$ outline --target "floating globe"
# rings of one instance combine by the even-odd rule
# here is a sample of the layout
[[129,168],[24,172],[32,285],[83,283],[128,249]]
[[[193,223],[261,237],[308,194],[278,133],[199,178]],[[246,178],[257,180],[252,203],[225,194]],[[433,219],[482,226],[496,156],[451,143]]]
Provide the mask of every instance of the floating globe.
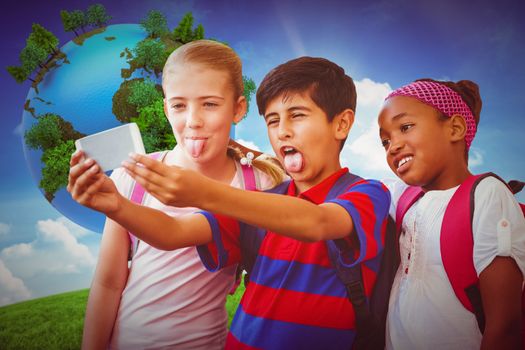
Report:
[[[56,114],[72,125],[77,132],[88,135],[121,125],[120,121],[112,114],[112,97],[125,79],[121,76],[121,69],[130,69],[124,53],[125,49],[132,50],[138,42],[146,38],[147,34],[139,24],[120,24],[106,27],[106,30],[87,38],[80,46],[71,40],[60,49],[67,55],[67,61],[47,72],[43,80],[38,84],[37,91],[32,87],[28,93],[23,114],[23,132],[29,131],[38,120],[34,117],[49,113]],[[80,225],[95,232],[102,232],[105,216],[82,206],[74,201],[63,186],[54,194],[51,203],[60,213]],[[41,160],[42,150],[29,148],[24,142],[24,150],[26,161],[34,179],[38,185],[42,177],[43,164]],[[147,77],[159,81],[159,79],[141,69],[134,72],[131,78]]]

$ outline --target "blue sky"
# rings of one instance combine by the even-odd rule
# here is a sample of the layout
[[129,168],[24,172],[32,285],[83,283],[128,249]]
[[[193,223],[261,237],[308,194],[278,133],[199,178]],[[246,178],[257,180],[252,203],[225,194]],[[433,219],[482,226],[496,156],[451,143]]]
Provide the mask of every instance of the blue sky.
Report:
[[[196,22],[204,25],[207,36],[228,42],[240,55],[243,60],[245,74],[253,78],[257,84],[270,69],[287,60],[303,55],[327,57],[340,65],[355,79],[358,90],[357,121],[341,157],[345,166],[362,175],[383,178],[392,176],[386,166],[375,128],[375,119],[382,100],[391,89],[422,77],[453,80],[470,79],[479,83],[484,104],[478,134],[472,146],[471,170],[477,173],[492,170],[506,179],[525,179],[523,131],[525,64],[525,26],[523,1],[368,1],[270,1],[260,2],[238,1],[100,1],[113,17],[110,23],[138,23],[149,9],[158,9],[167,16],[170,28],[174,28],[186,11],[192,11]],[[29,88],[29,83],[17,84],[5,71],[5,66],[18,64],[18,54],[23,47],[33,22],[41,24],[59,37],[61,46],[74,37],[62,30],[59,14],[60,10],[86,9],[94,1],[52,1],[52,3],[24,1],[3,5],[6,18],[0,24],[3,35],[0,76],[3,125],[0,132],[2,170],[0,176],[0,305],[26,299],[89,286],[98,253],[100,235],[77,226],[64,217],[46,201],[39,191],[25,162],[19,128],[23,104]],[[247,118],[237,126],[237,137],[265,151],[270,150],[264,125],[252,106]],[[525,201],[523,193],[519,200]]]

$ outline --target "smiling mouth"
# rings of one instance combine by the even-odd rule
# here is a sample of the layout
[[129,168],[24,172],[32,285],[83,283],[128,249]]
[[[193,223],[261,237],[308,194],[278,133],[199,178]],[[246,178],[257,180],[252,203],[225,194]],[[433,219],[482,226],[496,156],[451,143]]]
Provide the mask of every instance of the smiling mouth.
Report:
[[403,169],[407,167],[406,163],[407,164],[413,160],[413,156],[407,156],[403,158],[398,162],[398,163],[396,167],[398,172],[403,170]]

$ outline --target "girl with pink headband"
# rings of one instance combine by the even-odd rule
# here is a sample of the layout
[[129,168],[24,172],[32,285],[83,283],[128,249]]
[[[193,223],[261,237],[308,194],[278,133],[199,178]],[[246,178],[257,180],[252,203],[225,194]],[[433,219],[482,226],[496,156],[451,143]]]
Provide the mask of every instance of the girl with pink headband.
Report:
[[[386,349],[465,349],[522,348],[522,321],[521,308],[522,288],[525,272],[525,219],[515,198],[503,182],[492,176],[483,177],[472,191],[474,208],[472,214],[473,270],[479,279],[480,305],[486,324],[479,323],[474,313],[464,307],[449,279],[449,273],[443,261],[443,241],[439,239],[443,233],[445,212],[455,192],[474,177],[468,169],[468,152],[476,133],[481,109],[481,100],[477,84],[470,81],[444,82],[425,79],[413,82],[394,91],[387,97],[379,116],[380,135],[389,167],[408,187],[392,189],[392,214],[397,212],[399,234],[400,265],[393,284],[387,321]],[[408,205],[406,199],[410,192],[417,194]]]

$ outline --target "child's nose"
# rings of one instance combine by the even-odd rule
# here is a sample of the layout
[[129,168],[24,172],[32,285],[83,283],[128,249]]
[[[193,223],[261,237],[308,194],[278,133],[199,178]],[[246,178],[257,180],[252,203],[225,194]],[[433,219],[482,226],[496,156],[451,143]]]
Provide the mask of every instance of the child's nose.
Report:
[[279,139],[283,140],[284,139],[290,138],[292,136],[292,132],[289,124],[286,120],[282,120],[279,122],[278,135]]
[[395,154],[399,152],[403,147],[404,146],[404,142],[401,141],[403,140],[395,140],[397,141],[391,140],[391,144],[388,150],[390,154]]
[[203,121],[198,110],[194,108],[190,108],[188,111],[188,115],[186,119],[186,126],[189,128],[195,128],[202,127],[203,123]]

